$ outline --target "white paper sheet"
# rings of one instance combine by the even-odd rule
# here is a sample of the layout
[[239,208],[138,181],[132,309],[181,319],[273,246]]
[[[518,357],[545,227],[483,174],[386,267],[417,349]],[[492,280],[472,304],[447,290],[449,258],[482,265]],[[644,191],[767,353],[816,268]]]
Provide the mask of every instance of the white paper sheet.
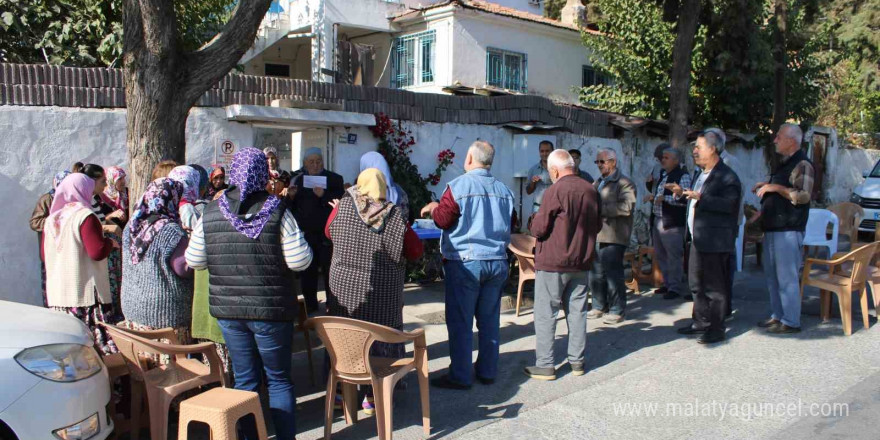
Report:
[[306,188],[318,188],[327,189],[327,180],[326,176],[312,176],[306,175],[303,179],[303,186]]

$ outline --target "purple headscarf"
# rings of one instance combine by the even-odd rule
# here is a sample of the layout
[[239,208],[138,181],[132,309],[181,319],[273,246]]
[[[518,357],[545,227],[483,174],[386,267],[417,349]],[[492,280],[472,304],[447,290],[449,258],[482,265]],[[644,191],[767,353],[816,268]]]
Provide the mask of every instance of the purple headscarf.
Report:
[[169,222],[180,223],[178,208],[185,186],[179,181],[164,177],[152,181],[146,189],[140,202],[135,209],[129,224],[130,232],[130,249],[132,264],[138,264],[147,251],[152,242],[164,226]]
[[236,153],[230,166],[229,175],[229,182],[231,186],[223,196],[219,198],[219,207],[224,216],[235,228],[239,232],[252,239],[257,239],[273,212],[280,204],[281,200],[273,195],[268,197],[258,213],[250,218],[242,219],[239,212],[233,212],[230,208],[228,198],[228,191],[238,188],[240,192],[239,210],[249,195],[262,191],[266,191],[266,186],[269,181],[269,173],[266,155],[258,149],[249,147],[242,149]]

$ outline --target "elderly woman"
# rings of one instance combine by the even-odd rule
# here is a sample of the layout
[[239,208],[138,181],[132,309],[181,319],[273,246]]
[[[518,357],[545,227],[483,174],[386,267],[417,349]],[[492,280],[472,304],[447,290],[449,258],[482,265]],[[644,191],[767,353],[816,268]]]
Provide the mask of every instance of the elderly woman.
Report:
[[149,184],[140,202],[134,210],[131,221],[123,233],[123,264],[126,276],[123,285],[123,311],[127,321],[122,326],[137,330],[148,330],[169,327],[174,328],[180,343],[186,344],[190,339],[190,326],[193,286],[192,281],[193,271],[187,266],[184,255],[188,244],[187,235],[181,224],[178,209],[185,185],[170,178],[159,178]]
[[117,243],[104,235],[104,229],[119,229],[115,226],[103,226],[91,209],[92,199],[95,194],[96,182],[84,174],[73,174],[66,177],[58,186],[44,228],[42,252],[47,272],[46,290],[48,307],[67,313],[81,320],[91,330],[96,349],[103,355],[114,353],[118,351],[103,329],[98,326],[98,322],[107,322],[104,315],[112,313],[112,300],[106,259]]
[[169,172],[168,178],[180,182],[183,186],[183,193],[180,199],[179,214],[181,224],[184,229],[191,232],[200,216],[194,205],[199,200],[200,176],[198,171],[192,167],[187,165],[183,165],[176,167]]
[[104,168],[96,164],[85,164],[81,171],[95,181],[95,193],[92,199],[92,209],[102,224],[107,226],[105,230],[106,235],[116,242],[117,246],[111,252],[107,259],[109,280],[113,306],[110,313],[104,315],[108,322],[115,324],[123,319],[121,312],[121,292],[122,274],[121,253],[120,248],[122,240],[122,229],[128,221],[128,211],[118,208],[105,196],[105,192],[109,186],[108,174]]
[[[309,148],[303,155],[304,166],[293,185],[297,188],[293,203],[296,220],[304,232],[314,257],[310,266],[303,274],[301,278],[302,293],[309,313],[315,312],[318,308],[317,294],[319,271],[323,274],[323,280],[328,299],[331,291],[329,280],[330,259],[332,254],[332,243],[324,237],[324,229],[331,211],[328,203],[343,196],[343,177],[325,169],[321,150],[317,148]],[[318,178],[308,180],[309,185],[305,185],[307,175]]]
[[[127,213],[129,205],[127,184],[126,179],[127,176],[123,168],[116,166],[108,167],[105,172],[107,183],[102,195],[102,200],[115,210],[121,210]],[[122,228],[125,222],[120,219]]]
[[[325,230],[325,236],[333,242],[334,250],[330,271],[330,293],[328,297],[328,314],[367,321],[401,330],[403,325],[403,292],[405,277],[405,259],[414,260],[420,257],[423,251],[422,244],[415,232],[406,224],[402,210],[388,200],[387,186],[382,172],[375,168],[368,168],[359,175],[356,186],[349,188],[330,214]],[[375,342],[371,350],[372,355],[383,357],[400,358],[404,356],[404,344],[391,344]],[[369,394],[363,403],[363,408],[369,412],[374,408]]]
[[[71,172],[67,171],[62,171],[55,175],[53,181],[52,189],[39,198],[33,212],[29,223],[32,230],[37,233],[38,243],[38,253],[41,254],[42,240],[42,234],[46,219],[49,215],[56,189],[60,183]],[[44,307],[48,307],[46,295],[46,275],[45,262],[41,259],[40,263],[41,267],[41,281],[43,304]]]
[[409,199],[407,193],[398,185],[394,181],[389,167],[384,157],[379,152],[369,152],[361,156],[360,163],[360,173],[369,168],[374,168],[381,171],[387,185],[387,201],[399,207],[404,216],[404,220],[408,222],[411,217],[409,210]]

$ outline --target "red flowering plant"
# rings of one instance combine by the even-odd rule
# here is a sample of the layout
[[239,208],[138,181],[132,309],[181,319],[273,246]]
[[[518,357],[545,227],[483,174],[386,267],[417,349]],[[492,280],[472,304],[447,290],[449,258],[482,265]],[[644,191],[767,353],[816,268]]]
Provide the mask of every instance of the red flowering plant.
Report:
[[[415,142],[411,130],[405,129],[400,121],[394,122],[385,114],[379,112],[376,116],[376,125],[370,128],[371,132],[379,141],[378,150],[384,157],[388,163],[393,179],[408,195],[410,209],[417,210],[432,201],[432,193],[428,188],[429,184],[433,186],[439,184],[442,174],[453,161],[455,154],[449,148],[440,152],[437,157],[437,165],[434,172],[423,178],[418,169],[411,161],[411,156]],[[410,218],[415,218],[414,213],[410,213]]]

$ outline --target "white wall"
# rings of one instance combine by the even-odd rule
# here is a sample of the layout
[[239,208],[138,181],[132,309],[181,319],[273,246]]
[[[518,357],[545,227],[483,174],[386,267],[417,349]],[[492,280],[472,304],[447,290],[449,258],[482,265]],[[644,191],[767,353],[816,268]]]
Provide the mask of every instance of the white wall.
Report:
[[494,3],[506,7],[542,16],[544,15],[543,2],[532,0],[494,0],[490,3]]
[[[58,172],[69,168],[75,162],[96,163],[106,167],[126,163],[125,130],[125,111],[48,107],[0,106],[0,152],[0,223],[4,229],[0,236],[0,286],[0,299],[41,305],[39,255],[36,233],[29,229],[29,219],[38,198],[50,189],[53,176]],[[251,143],[253,136],[249,125],[227,122],[224,109],[192,109],[187,124],[187,162],[208,166],[213,162],[215,143],[219,138],[229,138]]]
[[528,93],[545,96],[551,99],[571,103],[578,103],[577,94],[572,92],[572,87],[580,87],[582,82],[582,65],[589,65],[587,48],[583,46],[578,32],[510,18],[461,10],[455,14],[453,29],[453,66],[452,81],[459,81],[466,86],[482,86],[486,84],[486,54],[489,47],[527,54]]

